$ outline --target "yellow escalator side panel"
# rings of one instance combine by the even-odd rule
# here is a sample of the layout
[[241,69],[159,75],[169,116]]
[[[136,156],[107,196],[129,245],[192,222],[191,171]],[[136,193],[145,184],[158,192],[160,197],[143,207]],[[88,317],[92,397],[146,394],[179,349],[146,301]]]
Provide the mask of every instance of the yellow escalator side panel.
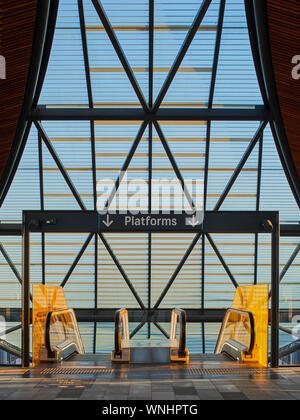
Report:
[[60,287],[41,285],[33,285],[33,292],[32,296],[33,300],[32,326],[32,350],[33,366],[37,366],[40,361],[40,350],[45,344],[45,339],[44,335],[46,319],[48,312],[56,310],[67,309],[67,304],[64,293],[63,289]]
[[269,289],[267,284],[260,285],[240,287],[238,287],[234,299],[232,307],[235,309],[240,309],[245,311],[252,312],[254,318],[255,332],[255,344],[251,355],[244,357],[244,360],[248,362],[255,362],[265,367],[268,367],[268,313]]

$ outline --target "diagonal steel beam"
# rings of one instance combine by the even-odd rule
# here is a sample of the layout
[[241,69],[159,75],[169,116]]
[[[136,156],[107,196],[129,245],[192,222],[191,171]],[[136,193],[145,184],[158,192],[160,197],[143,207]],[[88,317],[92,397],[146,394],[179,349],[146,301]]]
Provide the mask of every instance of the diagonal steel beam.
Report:
[[70,178],[61,161],[59,157],[53,147],[45,131],[41,125],[38,121],[35,121],[34,123],[47,148],[55,162],[57,166],[65,180],[78,204],[82,210],[86,210],[86,208],[78,192]]
[[17,279],[22,286],[22,277],[17,269],[15,265],[12,261],[10,257],[6,251],[2,243],[0,243],[0,251],[6,261]]
[[164,289],[157,301],[153,307],[152,310],[156,310],[159,306],[177,277],[188,258],[192,252],[194,248],[198,242],[202,234],[202,232],[198,232],[195,236],[193,240],[182,259]]
[[237,282],[234,277],[225,261],[210,235],[210,234],[207,233],[206,236],[209,242],[212,247],[218,258],[225,270],[233,284],[236,289],[239,286]]
[[[141,328],[145,325],[147,321],[146,320],[142,320],[138,326],[131,332],[130,337],[131,338],[133,338]],[[170,338],[168,334],[158,322],[154,321],[152,321],[156,328],[168,339]],[[146,314],[146,312],[143,316],[144,319]],[[152,322],[148,320],[149,324],[150,323]]]
[[0,332],[0,337],[3,336],[5,336],[9,334],[18,330],[22,329],[22,324],[18,324],[20,325],[15,326]]
[[215,206],[214,211],[218,211],[222,205],[227,196],[236,180],[243,168],[259,139],[260,139],[267,124],[267,122],[262,122],[248,146],[241,160],[235,170],[224,190]]
[[98,15],[113,46],[124,69],[138,98],[143,108],[147,112],[149,112],[149,108],[146,100],[142,92],[136,79],[133,71],[120,44],[109,20],[99,0],[92,0],[92,2]]
[[[21,286],[22,284],[22,277],[17,269],[15,265],[6,251],[2,243],[0,243],[0,253],[1,253],[11,269]],[[32,302],[32,295],[30,292],[30,299]]]
[[127,275],[124,270],[118,259],[114,253],[110,246],[106,240],[103,234],[99,232],[98,234],[104,245],[109,254],[114,262],[123,278],[134,296],[138,303],[141,308],[146,311],[146,308]]
[[168,339],[170,339],[170,336],[169,335],[159,323],[155,321],[153,321],[153,323],[158,330]]
[[174,62],[164,83],[159,93],[152,110],[154,113],[158,110],[178,70],[197,32],[210,5],[212,0],[203,0],[202,4],[198,12],[182,46]]
[[218,66],[220,51],[221,41],[223,26],[225,10],[225,0],[221,0],[220,4],[219,13],[217,32],[214,55],[213,66],[210,89],[208,104],[208,108],[212,108],[215,89],[216,79],[217,74]]
[[300,242],[296,247],[291,256],[284,267],[280,275],[280,282],[281,282],[289,269],[293,263],[300,251]]
[[108,210],[114,198],[121,183],[130,164],[134,154],[138,148],[139,144],[149,122],[145,121],[144,121],[141,126],[138,133],[128,154],[122,168],[120,173],[117,179],[114,187],[107,201],[103,210]]
[[159,121],[153,121],[154,126],[161,141],[165,151],[171,164],[176,175],[178,179],[181,184],[183,191],[189,203],[189,204],[194,211],[195,207],[195,206],[192,198],[185,183],[184,179],[173,155],[171,150],[170,149],[167,141],[158,122]]
[[94,233],[90,233],[79,252],[71,266],[68,272],[65,277],[60,286],[63,287],[64,287],[74,270],[85,251],[94,235]]
[[[139,325],[130,333],[130,339],[132,339],[142,328],[146,323],[147,321],[145,320],[146,321],[141,321]],[[146,313],[143,314],[143,320],[145,317],[145,315]]]
[[86,80],[87,90],[89,103],[89,107],[93,109],[93,98],[91,82],[90,67],[89,62],[89,58],[87,42],[86,30],[85,17],[84,15],[83,0],[78,0],[78,6],[80,25],[81,36],[83,53],[85,70]]

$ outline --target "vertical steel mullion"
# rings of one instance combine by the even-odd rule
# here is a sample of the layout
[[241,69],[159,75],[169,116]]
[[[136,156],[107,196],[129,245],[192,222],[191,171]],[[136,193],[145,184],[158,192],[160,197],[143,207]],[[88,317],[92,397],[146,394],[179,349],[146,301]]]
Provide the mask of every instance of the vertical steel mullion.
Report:
[[[225,0],[221,0],[220,4],[218,20],[218,24],[216,36],[214,52],[213,67],[210,85],[210,88],[208,104],[208,109],[212,109],[215,90],[216,79],[219,60],[221,40],[222,36],[223,25],[225,9]],[[206,130],[205,160],[204,177],[204,199],[203,208],[205,213],[207,206],[208,177],[209,161],[210,150],[211,130],[211,121],[207,121]],[[202,237],[202,246],[201,289],[201,309],[205,309],[205,267],[206,261],[205,254],[206,248],[205,239],[205,234]],[[206,323],[202,322],[202,339],[203,353],[205,353],[205,324]]]
[[271,355],[271,368],[277,368],[279,364],[279,253],[280,233],[279,216],[278,214],[276,222],[274,225],[272,235],[272,246],[271,244],[272,251],[271,255],[272,261],[271,290]]
[[[152,147],[153,143],[152,142],[153,136],[152,123],[149,124],[148,139],[148,155],[149,159],[148,166],[148,210],[150,214],[152,211]],[[151,231],[148,235],[148,315],[150,314],[151,308],[152,274],[151,268],[152,262],[152,234]],[[151,323],[148,317],[148,338],[152,337],[151,336]]]
[[[154,76],[153,72],[154,62],[154,0],[149,0],[149,66],[148,81],[149,109],[152,109],[153,105],[153,80]],[[152,211],[152,164],[153,142],[153,127],[151,122],[149,123],[148,134],[148,210],[150,214]],[[152,276],[151,265],[152,267],[152,234],[151,231],[148,235],[148,338],[151,338],[151,322],[149,317],[151,309]]]
[[[85,69],[86,81],[89,105],[90,110],[94,108],[93,94],[92,87],[90,69],[88,48],[87,41],[86,26],[84,13],[83,0],[78,0],[78,5],[80,21],[81,35]],[[90,121],[90,132],[91,150],[92,168],[93,190],[93,206],[95,211],[97,211],[97,189],[96,166],[96,157],[95,134],[95,125],[94,121]],[[98,291],[98,236],[96,233],[94,236],[94,308],[97,309],[98,303],[97,295]],[[97,323],[98,322],[94,321],[93,342],[93,352],[95,355],[97,346],[96,340],[97,336]]]
[[[208,120],[206,130],[206,136],[205,157],[204,180],[204,193],[203,208],[204,212],[206,211],[207,203],[208,178],[209,158],[210,148],[211,126],[211,122]],[[204,309],[205,305],[205,271],[206,257],[205,259],[206,246],[205,242],[206,238],[204,234],[202,235],[201,250],[201,254],[202,252],[201,259],[201,309]],[[206,323],[202,322],[202,341],[203,353],[205,353],[205,324]]]
[[[94,255],[95,259],[94,264],[95,273],[94,290],[94,306],[95,310],[97,309],[98,305],[98,236],[96,233],[94,237],[95,243],[95,251]],[[93,347],[93,351],[94,355],[96,353],[97,345],[97,321],[94,321],[94,332]]]
[[[259,141],[259,146],[258,167],[257,184],[256,205],[256,211],[258,212],[260,208],[261,183],[262,173],[262,166],[263,146],[263,133]],[[259,235],[257,232],[255,235],[255,240],[254,261],[254,285],[257,285],[258,279],[258,249],[259,245],[258,243]]]
[[[209,161],[210,148],[211,126],[211,122],[208,120],[206,130],[206,136],[205,157],[204,180],[204,192],[203,209],[205,213],[207,206],[207,204],[208,177]],[[202,236],[202,248],[201,253],[202,251],[201,260],[201,309],[204,309],[205,305],[205,270],[206,260],[205,256],[206,248],[206,243],[205,245],[206,238],[204,234]],[[202,322],[202,341],[203,353],[205,353],[205,324],[206,323]]]
[[[201,246],[201,309],[203,310],[205,306],[205,236],[203,233],[202,237]],[[201,323],[202,327],[202,351],[204,355],[205,353],[205,323],[203,322]]]
[[[92,167],[93,187],[93,202],[94,210],[97,211],[97,189],[96,166],[96,156],[95,133],[95,125],[94,121],[90,122],[91,146]],[[97,309],[98,305],[97,292],[98,294],[98,236],[99,235],[95,234],[94,255],[94,308]],[[94,354],[96,353],[97,343],[96,344],[97,336],[97,322],[94,322],[93,345],[93,350]]]
[[151,250],[152,244],[152,235],[150,232],[148,235],[148,338],[151,338],[151,322],[149,317],[151,310],[151,300],[152,282],[151,270],[152,260],[152,254]]
[[153,105],[153,81],[154,75],[153,77],[154,57],[154,0],[149,0],[149,109],[152,109]]
[[22,251],[23,255],[22,296],[22,365],[25,369],[30,366],[30,233],[28,228],[24,222],[23,224]]

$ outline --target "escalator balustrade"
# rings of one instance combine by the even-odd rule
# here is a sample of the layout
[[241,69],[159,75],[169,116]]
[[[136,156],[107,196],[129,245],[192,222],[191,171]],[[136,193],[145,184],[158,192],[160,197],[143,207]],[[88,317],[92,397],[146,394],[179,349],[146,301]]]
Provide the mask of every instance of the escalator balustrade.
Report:
[[[115,315],[115,345],[111,355],[112,362],[117,363],[170,363],[174,362],[185,363],[189,363],[189,353],[186,347],[186,313],[181,309],[176,308],[172,310],[170,334],[169,338],[158,341],[130,339],[128,317],[128,311],[124,308],[117,311]],[[179,334],[177,338],[177,329],[179,329]]]
[[40,353],[40,362],[57,362],[65,360],[76,354],[84,354],[84,347],[81,338],[75,314],[72,309],[63,309],[65,310],[60,310],[48,312],[45,324],[45,346],[42,347]]
[[255,323],[253,315],[251,312],[230,308],[226,312],[219,335],[215,350],[215,354],[224,354],[230,359],[242,362],[243,358],[247,359],[247,356],[251,356],[255,343]]

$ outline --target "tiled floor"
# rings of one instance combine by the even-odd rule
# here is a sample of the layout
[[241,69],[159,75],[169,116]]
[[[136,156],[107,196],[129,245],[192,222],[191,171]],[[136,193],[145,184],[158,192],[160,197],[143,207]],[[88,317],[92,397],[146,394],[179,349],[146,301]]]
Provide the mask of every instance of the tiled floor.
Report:
[[[60,368],[69,369],[68,373],[64,370],[60,372],[45,371],[45,366],[35,369],[26,370],[13,368],[0,368],[0,399],[11,400],[29,399],[34,400],[56,400],[60,399],[73,400],[154,400],[158,401],[177,400],[294,400],[300,399],[300,368],[261,369],[237,364],[220,360],[216,361],[209,358],[193,358],[189,366],[149,365],[115,366],[104,360],[96,361],[92,359],[85,361],[65,362]],[[80,368],[80,373],[72,374],[71,368]]]

